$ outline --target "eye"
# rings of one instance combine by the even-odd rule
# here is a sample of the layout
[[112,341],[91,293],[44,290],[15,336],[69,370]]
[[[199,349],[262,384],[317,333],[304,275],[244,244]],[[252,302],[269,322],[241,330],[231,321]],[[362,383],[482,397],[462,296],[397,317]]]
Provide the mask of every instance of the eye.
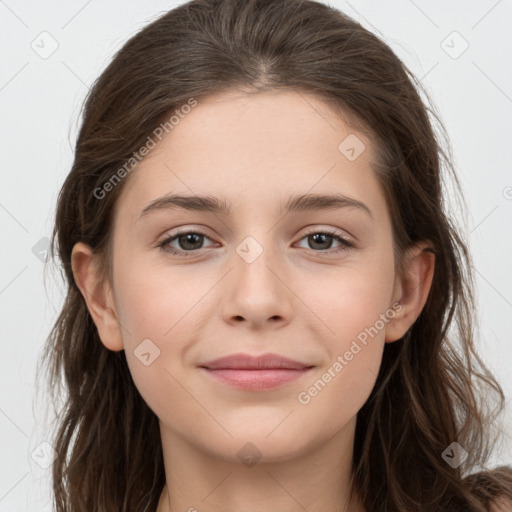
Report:
[[[180,231],[164,239],[159,245],[162,250],[176,255],[191,256],[198,250],[202,248],[201,245],[205,238],[209,238],[206,234],[199,230],[191,230],[187,231]],[[176,248],[171,246],[170,244],[176,241],[182,248]]]
[[337,249],[329,252],[330,253],[340,253],[356,246],[352,241],[351,241],[344,237],[342,233],[336,231],[326,230],[313,230],[300,240],[306,239],[309,246],[313,248],[320,249],[313,252],[327,252],[326,250],[330,249],[333,239],[341,244]]
[[[195,255],[197,251],[203,248],[202,245],[205,239],[210,240],[208,236],[200,230],[185,230],[173,234],[167,237],[157,245],[163,250],[168,253],[187,257]],[[307,242],[315,252],[340,253],[356,246],[354,243],[343,236],[343,234],[336,231],[326,230],[313,230],[302,238],[301,241],[307,239]],[[336,250],[330,251],[329,250],[333,240],[341,244]],[[170,244],[175,242],[181,247],[174,247]]]

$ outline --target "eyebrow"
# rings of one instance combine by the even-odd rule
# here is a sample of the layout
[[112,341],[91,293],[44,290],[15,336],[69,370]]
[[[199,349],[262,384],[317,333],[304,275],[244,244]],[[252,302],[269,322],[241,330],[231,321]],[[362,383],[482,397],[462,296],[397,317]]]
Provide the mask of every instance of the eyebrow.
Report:
[[[229,216],[232,211],[232,205],[227,203],[225,199],[220,199],[210,195],[202,196],[196,195],[192,196],[168,194],[154,200],[143,209],[139,216],[139,220],[150,213],[158,210],[180,208],[192,211],[208,212],[225,216]],[[357,209],[364,212],[373,220],[372,213],[368,206],[361,201],[339,194],[305,194],[303,195],[293,195],[285,203],[281,205],[280,213],[283,215],[293,212],[299,212],[321,210],[328,210],[344,208],[350,208]]]

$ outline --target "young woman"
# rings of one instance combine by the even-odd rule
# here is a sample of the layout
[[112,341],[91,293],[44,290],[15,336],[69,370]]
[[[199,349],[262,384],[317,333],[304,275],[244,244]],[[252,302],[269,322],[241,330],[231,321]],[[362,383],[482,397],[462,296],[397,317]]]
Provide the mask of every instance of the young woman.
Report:
[[57,512],[277,511],[292,512],[488,511],[512,509],[512,468],[486,469],[493,417],[478,402],[480,390],[493,391],[503,407],[503,391],[475,353],[471,265],[465,241],[445,209],[444,172],[457,181],[451,163],[418,92],[420,84],[384,42],[335,9],[314,1],[194,0],[168,12],[129,40],[96,82],[86,101],[73,166],[59,196],[53,240],[69,286],[64,307],[49,337],[45,360],[55,389],[63,378],[68,392],[54,445],[58,455],[52,468]]

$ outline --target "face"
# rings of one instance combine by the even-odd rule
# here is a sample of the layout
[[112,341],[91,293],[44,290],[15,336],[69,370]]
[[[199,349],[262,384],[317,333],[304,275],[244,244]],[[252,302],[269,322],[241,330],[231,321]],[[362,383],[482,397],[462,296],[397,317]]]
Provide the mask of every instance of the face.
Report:
[[[235,459],[241,446],[251,441],[268,460],[284,460],[312,449],[355,422],[356,415],[369,396],[378,374],[384,343],[396,339],[400,291],[394,271],[391,221],[382,191],[370,163],[376,158],[370,140],[349,127],[314,96],[292,92],[268,92],[248,95],[239,91],[220,94],[199,102],[150,153],[129,178],[116,206],[113,241],[112,308],[121,327],[119,346],[108,333],[100,336],[109,349],[124,349],[135,384],[167,433],[214,455]],[[233,354],[259,355],[274,354],[300,363],[307,369],[263,371],[206,370],[204,364]],[[187,208],[157,199],[170,195],[197,198],[207,196],[230,211]],[[292,201],[302,195],[339,196],[337,201]]]

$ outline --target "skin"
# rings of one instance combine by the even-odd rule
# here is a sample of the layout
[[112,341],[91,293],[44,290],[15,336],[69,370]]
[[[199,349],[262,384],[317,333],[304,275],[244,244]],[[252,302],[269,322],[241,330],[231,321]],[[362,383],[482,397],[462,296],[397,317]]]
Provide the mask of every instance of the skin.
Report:
[[[124,350],[137,389],[159,418],[167,481],[156,512],[197,510],[202,511],[364,511],[356,496],[348,500],[356,417],[374,387],[385,345],[401,338],[422,311],[432,282],[434,255],[424,251],[427,242],[420,243],[407,253],[405,276],[395,275],[391,221],[382,190],[370,165],[375,158],[371,140],[350,128],[314,95],[277,91],[249,95],[237,89],[200,101],[141,163],[139,169],[130,176],[116,206],[113,236],[113,283],[99,281],[94,271],[99,263],[88,246],[78,242],[71,253],[74,273],[104,345],[111,350]],[[316,366],[309,374],[271,391],[243,391],[214,381],[197,368],[200,363],[238,352],[254,355],[272,352]],[[170,192],[216,196],[234,204],[231,216],[180,209],[159,210],[138,219],[140,212],[153,200]],[[278,207],[292,194],[335,192],[360,200],[371,210],[373,218],[355,207],[281,214]],[[299,403],[298,394],[310,388],[348,350],[358,335],[389,311],[395,314],[328,383],[308,404]],[[158,243],[178,229],[202,229],[208,236],[195,242],[195,254],[188,257],[172,255],[158,247]],[[351,162],[337,147],[351,133],[365,144],[365,150]],[[235,251],[247,236],[253,237],[264,251],[250,264]],[[160,350],[160,355],[147,367],[133,353],[145,338]],[[327,227],[357,244],[336,254],[342,244],[332,237],[315,242],[308,235],[323,232]],[[236,453],[250,441],[262,456],[252,468],[242,463]],[[191,252],[190,246],[176,238],[171,247]]]

